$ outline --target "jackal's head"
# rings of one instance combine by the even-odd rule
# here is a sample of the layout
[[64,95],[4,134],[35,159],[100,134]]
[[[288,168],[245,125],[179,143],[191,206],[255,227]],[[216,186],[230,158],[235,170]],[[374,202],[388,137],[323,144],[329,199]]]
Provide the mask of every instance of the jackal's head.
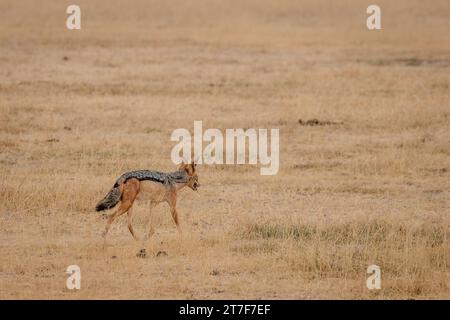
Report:
[[200,186],[199,182],[198,181],[198,176],[196,170],[196,166],[198,166],[194,163],[188,164],[182,163],[180,166],[180,170],[185,170],[187,174],[188,178],[187,184],[192,190],[197,191],[197,190]]

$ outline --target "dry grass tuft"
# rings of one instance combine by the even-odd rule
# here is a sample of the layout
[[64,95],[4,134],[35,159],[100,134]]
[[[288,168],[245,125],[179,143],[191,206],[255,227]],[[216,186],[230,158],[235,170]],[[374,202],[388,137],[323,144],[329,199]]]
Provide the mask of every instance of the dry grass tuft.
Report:
[[450,245],[448,239],[450,232],[450,225],[431,225],[424,223],[419,226],[408,223],[399,223],[395,221],[378,220],[365,222],[351,222],[332,224],[275,224],[271,223],[257,224],[252,224],[242,227],[240,234],[245,239],[265,241],[277,245],[276,249],[272,248],[271,253],[287,263],[293,272],[300,272],[313,279],[323,279],[330,278],[349,279],[361,276],[361,270],[372,264],[382,266],[382,282],[387,284],[383,291],[383,295],[388,296],[400,293],[409,297],[431,294],[436,290],[436,285],[443,290],[449,290],[447,276],[431,281],[425,281],[432,275],[440,274],[445,275],[450,268]]

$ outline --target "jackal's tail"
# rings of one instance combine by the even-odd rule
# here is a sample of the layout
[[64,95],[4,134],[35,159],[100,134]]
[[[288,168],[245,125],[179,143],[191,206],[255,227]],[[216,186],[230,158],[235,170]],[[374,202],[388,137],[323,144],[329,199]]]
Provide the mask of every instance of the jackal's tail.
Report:
[[98,211],[102,211],[104,210],[113,208],[120,200],[121,196],[121,192],[119,188],[119,186],[115,185],[100,202],[99,201],[95,208],[97,212]]

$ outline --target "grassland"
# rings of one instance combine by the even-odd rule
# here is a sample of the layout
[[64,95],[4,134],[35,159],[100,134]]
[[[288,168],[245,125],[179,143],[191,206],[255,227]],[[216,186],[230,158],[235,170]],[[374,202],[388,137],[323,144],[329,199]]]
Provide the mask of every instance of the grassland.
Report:
[[[368,1],[256,0],[232,1],[110,1],[77,1],[82,10],[82,30],[69,32],[65,27],[67,1],[0,1],[0,299],[158,298],[167,299],[192,298],[345,299],[450,299],[450,4],[446,1],[380,1],[383,31],[368,31],[365,25]],[[92,209],[122,172],[134,169],[172,170],[170,133],[178,127],[192,130],[193,120],[202,120],[205,128],[280,128],[280,170],[277,176],[260,176],[258,166],[199,166],[201,189],[196,193],[184,189],[178,204],[183,234],[178,235],[164,204],[155,210],[156,233],[148,245],[146,259],[135,257],[142,245],[134,241],[127,230],[125,216],[117,221],[111,230],[108,248],[103,248],[100,234],[106,221]],[[373,263],[381,267],[383,289],[371,291],[366,288],[366,268]],[[81,266],[82,290],[67,290],[65,269],[72,264]],[[134,223],[139,234],[143,234],[147,208],[142,204],[136,208]]]

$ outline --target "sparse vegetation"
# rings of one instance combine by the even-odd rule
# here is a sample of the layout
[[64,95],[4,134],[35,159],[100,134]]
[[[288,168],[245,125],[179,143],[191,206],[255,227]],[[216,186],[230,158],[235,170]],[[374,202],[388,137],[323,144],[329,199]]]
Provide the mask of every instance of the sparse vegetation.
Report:
[[[65,8],[54,1],[0,1],[0,298],[106,298],[319,299],[323,298],[394,299],[450,298],[450,91],[450,2],[437,0],[431,4],[417,0],[379,1],[383,14],[383,31],[366,31],[365,22],[366,4],[358,0],[340,1],[293,0],[193,1],[78,1],[83,13],[81,31],[69,31],[64,28]],[[178,208],[183,234],[178,235],[166,207],[155,208],[155,234],[145,249],[131,238],[123,216],[112,226],[107,249],[102,248],[103,217],[93,209],[122,172],[135,169],[172,170],[170,133],[177,128],[191,128],[194,120],[202,120],[207,128],[280,128],[280,172],[274,177],[261,176],[256,166],[242,165],[198,166],[201,187],[197,195],[183,189]],[[67,265],[79,264],[82,274],[81,291],[69,291],[65,286]],[[367,268],[372,263],[381,267],[382,290],[370,291],[366,289]],[[147,206],[137,205],[134,224],[138,235],[143,236]]]

